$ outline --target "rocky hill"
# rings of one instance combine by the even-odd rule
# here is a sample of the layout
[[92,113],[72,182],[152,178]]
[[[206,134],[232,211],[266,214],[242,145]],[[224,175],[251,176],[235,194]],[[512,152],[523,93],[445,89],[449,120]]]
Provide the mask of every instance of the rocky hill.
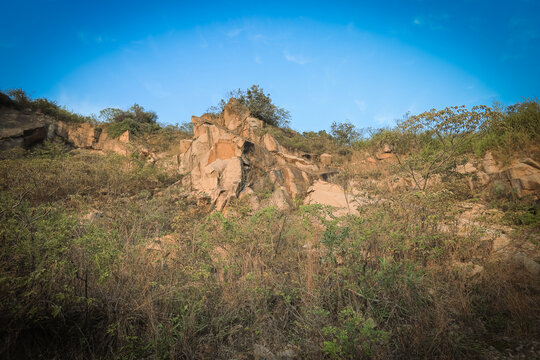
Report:
[[193,137],[173,138],[163,147],[164,138],[150,139],[124,132],[118,137],[111,136],[107,124],[62,121],[43,113],[9,105],[0,107],[0,311],[0,355],[13,358],[46,357],[55,358],[224,358],[254,359],[335,358],[534,358],[540,356],[539,331],[540,223],[539,219],[540,171],[537,147],[505,156],[496,146],[478,155],[470,151],[454,156],[440,166],[432,148],[419,164],[414,157],[426,149],[401,150],[391,138],[375,135],[367,147],[349,147],[347,153],[308,153],[280,144],[279,131],[255,117],[237,100],[231,99],[220,115],[192,116]]

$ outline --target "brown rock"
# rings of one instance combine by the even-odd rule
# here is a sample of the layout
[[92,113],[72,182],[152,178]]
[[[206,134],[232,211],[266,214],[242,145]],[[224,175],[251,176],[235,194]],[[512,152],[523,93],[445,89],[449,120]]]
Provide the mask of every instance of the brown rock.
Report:
[[490,174],[494,174],[500,172],[500,168],[498,167],[494,158],[491,152],[487,152],[485,155],[483,162],[483,166],[485,173]]
[[477,173],[478,181],[479,181],[481,185],[485,185],[489,184],[490,180],[490,176],[484,172],[482,171],[478,171]]
[[540,171],[538,163],[531,159],[525,159],[514,165],[502,172],[503,176],[507,178],[512,186],[517,190],[518,196],[522,197],[528,195],[535,195],[537,198],[540,194]]
[[375,155],[376,159],[381,160],[390,159],[394,157],[395,156],[391,153],[379,153]]
[[249,116],[249,110],[236,99],[231,98],[227,104],[224,109],[224,125],[227,129],[232,131],[236,130],[241,127]]
[[71,143],[78,148],[82,148],[91,149],[97,143],[101,133],[101,129],[93,125],[88,123],[78,124],[70,123],[66,123],[59,121],[56,125],[56,133],[67,141]]
[[320,161],[322,165],[328,166],[332,164],[332,155],[325,153],[324,153],[320,155]]
[[308,190],[308,195],[304,201],[304,204],[318,204],[330,206],[334,208],[334,214],[338,216],[349,214],[353,214],[357,215],[359,214],[356,208],[357,204],[354,200],[352,194],[347,194],[341,186],[319,180],[314,182],[312,186]]
[[463,165],[459,165],[456,167],[456,171],[461,174],[465,174],[474,173],[478,170],[476,168],[471,162],[467,162],[467,163]]
[[14,108],[10,108],[0,107],[0,150],[6,150],[15,147],[28,147],[42,141],[49,136],[48,132],[49,126],[52,120],[43,115],[31,114],[26,114]]
[[124,143],[129,143],[130,139],[130,134],[128,130],[126,130],[118,139],[119,142]]
[[275,140],[273,136],[269,134],[265,134],[263,137],[264,147],[265,145],[266,150],[270,151],[271,152],[278,152],[280,149],[278,142]]
[[535,261],[522,252],[517,252],[514,256],[514,260],[525,267],[526,270],[533,275],[537,276],[540,275],[540,264]]
[[124,142],[119,141],[119,139],[114,139],[110,137],[106,132],[102,132],[99,136],[97,141],[92,145],[92,149],[99,150],[107,151],[117,153],[121,155],[127,156],[129,154],[128,145]]
[[507,248],[510,244],[511,242],[510,238],[506,235],[502,234],[502,235],[496,238],[493,242],[493,251],[498,252],[502,251]]
[[193,141],[194,140],[190,140],[182,139],[184,140],[180,140],[180,144],[179,149],[181,154],[183,154],[190,148]]
[[292,202],[290,196],[289,196],[285,187],[281,186],[281,187],[276,188],[267,202],[268,205],[274,206],[281,210],[287,210],[291,208],[292,206]]
[[182,142],[181,148],[179,172],[184,175],[182,183],[196,193],[206,194],[217,209],[222,209],[234,198],[241,196],[250,198],[249,202],[255,207],[259,207],[258,198],[253,194],[273,194],[259,204],[263,206],[276,206],[281,209],[289,209],[292,205],[292,199],[306,193],[313,179],[319,176],[320,168],[311,162],[312,156],[308,154],[293,155],[280,146],[270,134],[259,137],[257,129],[263,125],[260,120],[250,117],[246,108],[233,99],[225,107],[222,127],[218,121],[208,117],[204,118],[192,117],[194,128],[194,138],[190,143]]
[[260,208],[260,203],[252,188],[248,187],[245,187],[241,192],[238,197],[241,200],[246,200],[252,210],[257,210]]
[[208,163],[211,163],[218,159],[224,160],[233,158],[238,152],[238,148],[236,144],[232,140],[226,139],[219,139],[214,145],[211,149],[208,159]]

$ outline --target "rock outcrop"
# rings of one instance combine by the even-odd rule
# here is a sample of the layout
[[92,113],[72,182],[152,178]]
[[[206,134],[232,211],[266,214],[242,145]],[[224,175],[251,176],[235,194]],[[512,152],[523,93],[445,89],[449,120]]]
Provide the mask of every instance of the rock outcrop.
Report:
[[[530,196],[537,200],[540,198],[540,163],[530,158],[525,158],[514,162],[507,166],[503,167],[498,164],[494,158],[491,152],[487,152],[481,164],[485,172],[477,171],[477,174],[484,185],[490,182],[501,182],[513,189],[520,198]],[[486,179],[486,173],[489,177],[489,180]]]
[[476,163],[471,161],[456,167],[455,171],[467,177],[471,189],[490,185],[495,186],[501,183],[503,188],[512,189],[521,198],[529,196],[536,200],[540,199],[540,163],[530,158],[526,158],[512,162],[508,165],[504,166],[497,161],[491,152],[487,152],[482,160]]
[[48,137],[49,127],[49,122],[47,117],[41,114],[32,114],[23,112],[16,109],[5,107],[0,108],[1,127],[0,128],[0,150],[7,150],[16,147],[29,147],[43,140]]
[[346,191],[344,188],[336,184],[318,180],[313,183],[313,184],[308,190],[308,194],[304,201],[305,204],[320,204],[330,206],[334,209],[333,214],[337,216],[340,216],[348,214],[355,215],[359,215],[357,208],[367,201],[356,192],[358,191],[350,190]]
[[526,158],[517,163],[514,164],[501,172],[501,177],[506,178],[517,192],[518,196],[523,197],[529,195],[531,195],[537,198],[540,196],[540,164],[530,158]]
[[225,108],[223,118],[217,118],[206,115],[199,117],[193,116],[194,140],[183,140],[180,145],[180,173],[184,175],[183,185],[209,197],[217,209],[223,209],[233,198],[248,199],[251,206],[255,207],[272,205],[282,209],[290,208],[297,199],[304,197],[315,180],[321,179],[324,175],[326,167],[311,156],[299,156],[290,152],[278,143],[272,135],[262,133],[263,122],[251,116],[247,108],[232,99]]
[[126,156],[130,153],[132,149],[129,145],[130,136],[129,131],[125,131],[121,136],[115,139],[109,136],[101,127],[87,123],[78,124],[74,123],[56,122],[50,125],[50,132],[63,139],[67,142],[78,148],[89,149],[113,152]]
[[6,150],[16,147],[21,147],[28,148],[47,139],[51,139],[58,137],[77,148],[89,149],[114,152],[126,156],[134,149],[129,145],[130,139],[128,130],[116,139],[112,138],[99,126],[88,123],[68,123],[56,120],[40,113],[26,112],[14,108],[6,107],[0,107],[0,114],[1,123],[0,132],[0,150]]

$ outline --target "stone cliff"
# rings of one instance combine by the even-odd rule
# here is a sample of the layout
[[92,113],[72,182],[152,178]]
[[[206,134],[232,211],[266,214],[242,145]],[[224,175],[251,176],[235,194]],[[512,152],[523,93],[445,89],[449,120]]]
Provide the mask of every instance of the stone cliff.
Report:
[[[283,209],[291,207],[296,199],[303,198],[314,181],[324,179],[334,171],[310,155],[299,156],[282,147],[270,134],[265,134],[263,122],[250,116],[248,109],[238,103],[233,98],[225,108],[223,117],[217,118],[206,115],[192,118],[194,133],[194,140],[182,140],[180,147],[182,152],[180,156],[180,173],[184,175],[183,184],[189,188],[207,194],[218,209],[222,209],[231,199],[249,197],[250,204],[254,207],[273,205]],[[329,159],[325,159],[328,165]]]

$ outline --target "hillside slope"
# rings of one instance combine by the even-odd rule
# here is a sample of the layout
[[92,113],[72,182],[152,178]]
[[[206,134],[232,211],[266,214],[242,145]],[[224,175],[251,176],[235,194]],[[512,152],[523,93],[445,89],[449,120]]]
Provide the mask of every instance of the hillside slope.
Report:
[[[413,150],[401,151],[391,137],[374,137],[368,146],[350,149],[349,155],[305,153],[279,145],[276,134],[232,101],[222,117],[193,117],[194,138],[178,140],[160,148],[127,133],[120,138],[110,138],[103,124],[60,122],[44,115],[13,109],[0,109],[2,150],[0,160],[0,355],[7,358],[182,358],[246,359],[345,358],[375,359],[534,358],[540,357],[540,222],[539,218],[540,168],[536,149],[503,157],[496,146],[484,154],[461,153],[437,172],[422,172],[424,163],[416,163]],[[423,158],[429,161],[438,148],[434,147]]]

